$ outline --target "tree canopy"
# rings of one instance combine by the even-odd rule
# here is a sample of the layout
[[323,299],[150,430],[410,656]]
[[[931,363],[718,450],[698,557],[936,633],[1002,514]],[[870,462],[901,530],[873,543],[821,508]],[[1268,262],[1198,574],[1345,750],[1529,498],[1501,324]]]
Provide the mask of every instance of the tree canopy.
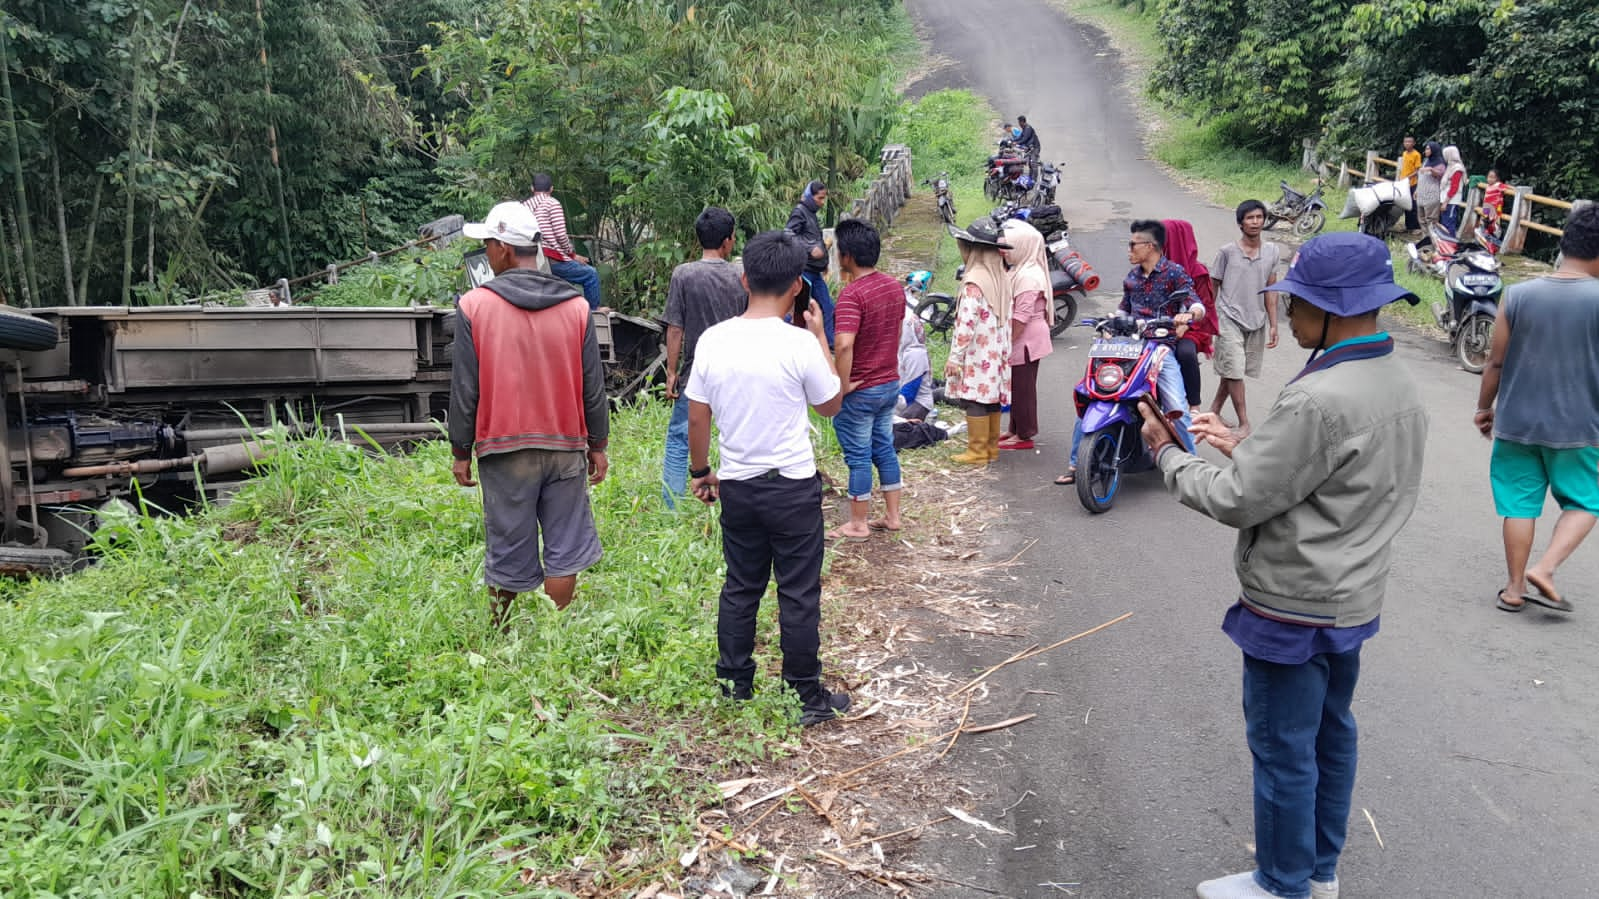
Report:
[[1300,138],[1313,138],[1335,151],[1396,147],[1405,134],[1457,143],[1474,172],[1495,164],[1518,183],[1535,183],[1543,192],[1573,197],[1599,194],[1599,43],[1599,5],[1581,0],[1161,0],[1157,27],[1168,55],[1156,74],[1157,88],[1185,98],[1204,113],[1222,117],[1239,143],[1273,149],[1278,156],[1297,154]]

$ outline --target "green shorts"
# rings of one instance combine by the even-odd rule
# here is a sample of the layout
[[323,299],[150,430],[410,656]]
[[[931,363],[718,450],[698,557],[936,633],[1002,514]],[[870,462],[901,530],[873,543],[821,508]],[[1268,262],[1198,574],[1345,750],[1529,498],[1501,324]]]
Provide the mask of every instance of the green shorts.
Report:
[[1547,493],[1552,493],[1561,510],[1570,511],[1577,510],[1599,515],[1599,447],[1553,448],[1494,439],[1490,465],[1490,477],[1496,510],[1501,517],[1526,519],[1540,517]]

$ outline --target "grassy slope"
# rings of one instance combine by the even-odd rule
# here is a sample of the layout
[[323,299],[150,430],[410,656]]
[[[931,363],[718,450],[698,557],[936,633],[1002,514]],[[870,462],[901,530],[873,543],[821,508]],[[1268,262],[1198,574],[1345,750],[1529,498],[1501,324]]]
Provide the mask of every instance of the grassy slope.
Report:
[[543,896],[515,878],[522,863],[543,872],[578,865],[625,868],[658,858],[682,837],[722,766],[788,752],[796,706],[787,691],[767,688],[753,704],[728,705],[714,685],[714,607],[721,559],[710,510],[665,511],[655,494],[666,407],[652,404],[616,414],[611,477],[593,492],[606,558],[582,578],[576,605],[564,615],[529,596],[509,637],[489,630],[481,581],[481,515],[476,491],[453,486],[446,447],[435,442],[409,457],[376,457],[339,444],[308,442],[281,456],[229,506],[186,518],[129,522],[105,562],[71,578],[11,587],[0,617],[0,721],[0,894],[142,895]]

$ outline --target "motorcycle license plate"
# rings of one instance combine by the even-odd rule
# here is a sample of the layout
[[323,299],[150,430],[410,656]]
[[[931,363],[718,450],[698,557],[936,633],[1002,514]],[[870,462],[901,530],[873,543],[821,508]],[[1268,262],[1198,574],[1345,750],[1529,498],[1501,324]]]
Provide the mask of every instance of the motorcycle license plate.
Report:
[[1129,359],[1134,360],[1140,357],[1143,346],[1142,341],[1110,339],[1106,340],[1095,340],[1091,347],[1090,356],[1098,358]]
[[1063,251],[1070,249],[1070,243],[1068,239],[1062,238],[1051,243],[1046,247],[1051,255],[1057,254]]

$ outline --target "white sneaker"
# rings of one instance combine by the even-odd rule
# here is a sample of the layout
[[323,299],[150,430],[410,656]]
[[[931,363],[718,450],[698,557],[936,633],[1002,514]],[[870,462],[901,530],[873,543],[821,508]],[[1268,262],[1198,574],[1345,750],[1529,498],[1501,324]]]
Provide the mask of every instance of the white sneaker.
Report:
[[1318,881],[1313,879],[1309,881],[1310,889],[1310,899],[1338,899],[1339,891],[1339,884],[1335,876],[1332,880],[1324,882]]
[[1260,886],[1256,880],[1254,871],[1249,871],[1203,882],[1197,886],[1197,899],[1277,899],[1273,895]]

